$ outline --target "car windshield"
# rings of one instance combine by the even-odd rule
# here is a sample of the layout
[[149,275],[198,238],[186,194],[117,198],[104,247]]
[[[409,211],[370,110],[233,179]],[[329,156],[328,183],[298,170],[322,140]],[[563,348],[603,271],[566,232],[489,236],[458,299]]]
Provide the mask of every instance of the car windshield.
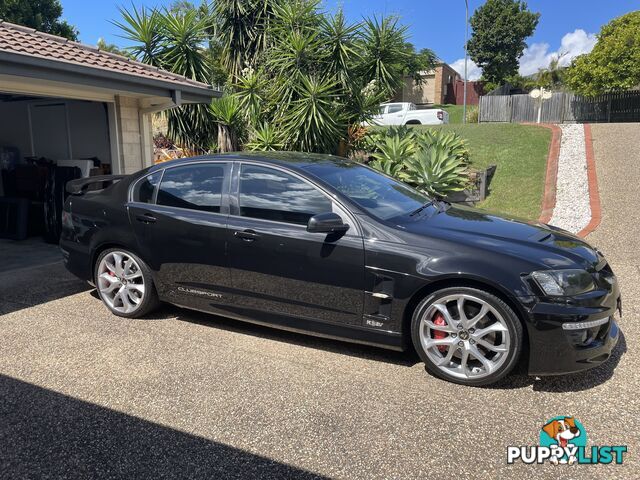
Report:
[[387,220],[414,212],[431,200],[428,196],[404,184],[362,165],[354,164],[345,164],[339,165],[328,163],[308,165],[305,169],[344,195],[377,218]]

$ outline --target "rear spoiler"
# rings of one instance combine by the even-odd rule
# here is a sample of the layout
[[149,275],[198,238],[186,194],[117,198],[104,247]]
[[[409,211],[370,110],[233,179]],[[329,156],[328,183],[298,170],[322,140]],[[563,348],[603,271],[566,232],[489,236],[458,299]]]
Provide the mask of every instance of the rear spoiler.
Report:
[[95,176],[84,178],[75,179],[66,183],[66,192],[72,195],[81,195],[85,193],[90,185],[98,183],[103,183],[102,188],[106,188],[106,183],[110,184],[118,181],[126,177],[126,175],[101,175],[99,176]]

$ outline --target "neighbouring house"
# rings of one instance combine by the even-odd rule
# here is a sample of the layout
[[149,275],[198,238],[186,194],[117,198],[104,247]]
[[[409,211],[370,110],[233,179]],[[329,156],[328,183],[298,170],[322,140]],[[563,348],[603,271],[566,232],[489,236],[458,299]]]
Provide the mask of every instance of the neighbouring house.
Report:
[[0,21],[0,237],[24,238],[41,232],[52,219],[47,217],[60,207],[66,175],[128,174],[151,165],[153,160],[152,115],[157,112],[190,103],[207,103],[222,94],[208,85],[117,55],[18,25]]
[[[445,63],[440,63],[433,70],[420,72],[421,82],[417,85],[413,77],[405,76],[402,87],[394,96],[393,101],[400,102],[411,102],[420,107],[445,104],[463,104],[464,81],[458,72]],[[476,81],[467,81],[467,104],[472,105],[478,105],[479,96],[483,94],[482,82]]]

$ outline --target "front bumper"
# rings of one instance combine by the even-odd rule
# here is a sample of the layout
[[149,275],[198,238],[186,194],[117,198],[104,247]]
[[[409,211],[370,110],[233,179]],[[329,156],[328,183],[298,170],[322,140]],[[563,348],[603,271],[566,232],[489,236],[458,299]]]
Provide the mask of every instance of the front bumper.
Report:
[[[620,291],[614,276],[614,280],[608,289],[595,291],[577,298],[568,299],[563,303],[547,303],[531,298],[524,301],[528,315],[527,329],[529,337],[529,374],[542,376],[577,372],[597,366],[608,360],[619,338],[620,331],[615,319],[615,315],[622,312]],[[605,323],[589,329],[568,330],[563,328],[564,323],[592,322],[607,318]]]

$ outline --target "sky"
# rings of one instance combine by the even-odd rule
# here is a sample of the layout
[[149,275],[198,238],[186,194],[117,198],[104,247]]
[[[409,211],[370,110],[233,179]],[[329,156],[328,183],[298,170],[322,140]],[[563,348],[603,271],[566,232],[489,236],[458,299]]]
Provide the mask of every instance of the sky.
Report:
[[[561,63],[568,64],[573,57],[591,50],[596,41],[595,35],[603,25],[618,16],[640,8],[640,0],[531,0],[526,3],[532,11],[542,13],[535,34],[527,40],[528,47],[520,61],[520,73],[524,75],[535,73],[539,68],[547,66],[553,56],[564,52]],[[350,20],[357,21],[364,16],[381,15],[398,15],[402,23],[407,25],[410,39],[418,49],[427,47],[435,51],[439,58],[451,65],[462,74],[464,64],[465,0],[323,0],[323,7],[330,12],[342,7]],[[107,42],[123,46],[127,43],[118,36],[118,28],[109,21],[119,18],[118,6],[130,7],[132,0],[91,0],[61,0],[63,7],[63,17],[79,28],[81,41],[94,46],[102,36]],[[172,0],[133,0],[134,5],[159,6],[172,4]],[[468,67],[470,79],[480,78],[481,70],[470,61]],[[474,9],[483,4],[483,0],[469,0],[470,16]]]

